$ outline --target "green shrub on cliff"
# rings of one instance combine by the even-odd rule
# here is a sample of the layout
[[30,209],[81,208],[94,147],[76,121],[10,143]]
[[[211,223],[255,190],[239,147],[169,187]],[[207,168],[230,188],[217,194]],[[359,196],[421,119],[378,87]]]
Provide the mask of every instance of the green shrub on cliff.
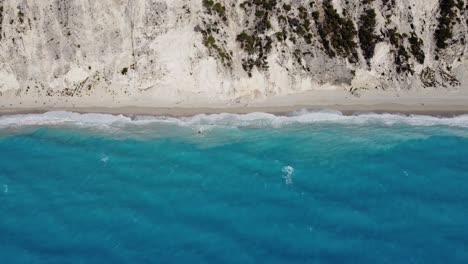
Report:
[[376,25],[376,14],[374,9],[368,9],[361,15],[360,20],[359,35],[360,45],[363,52],[363,55],[367,62],[370,63],[370,59],[374,56],[376,41],[377,36],[374,33]]
[[447,41],[453,37],[452,27],[453,29],[453,23],[455,19],[456,15],[454,9],[456,6],[455,0],[440,0],[439,4],[440,10],[440,16],[438,19],[438,26],[435,32],[435,36],[437,48],[444,49],[448,46]]
[[417,61],[421,64],[423,64],[425,60],[425,55],[423,50],[422,49],[423,44],[424,44],[422,40],[418,38],[414,32],[410,35],[412,36],[408,39],[411,46],[411,52]]
[[357,45],[355,41],[357,34],[354,24],[351,19],[340,16],[337,11],[333,6],[331,1],[328,0],[323,3],[324,17],[323,23],[318,25],[318,32],[321,38],[325,50],[332,58],[337,54],[343,57],[347,57],[350,61],[355,62],[357,58],[356,49]]

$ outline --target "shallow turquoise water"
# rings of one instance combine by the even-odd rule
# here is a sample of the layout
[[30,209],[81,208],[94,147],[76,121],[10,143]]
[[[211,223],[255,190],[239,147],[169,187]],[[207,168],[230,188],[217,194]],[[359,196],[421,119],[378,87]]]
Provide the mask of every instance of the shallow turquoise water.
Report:
[[366,115],[345,117],[337,113],[311,113],[303,112],[287,117],[275,117],[267,114],[202,116],[184,119],[137,117],[132,118],[64,113],[50,113],[42,115],[0,117],[0,263],[468,263],[468,117],[449,118],[407,117],[388,115]]

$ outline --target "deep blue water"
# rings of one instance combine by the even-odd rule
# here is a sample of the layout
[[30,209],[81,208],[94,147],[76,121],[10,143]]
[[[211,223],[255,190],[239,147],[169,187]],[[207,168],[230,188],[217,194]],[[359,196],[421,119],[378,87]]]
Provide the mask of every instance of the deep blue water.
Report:
[[413,117],[368,115],[345,117],[337,113],[303,113],[288,117],[276,117],[264,114],[243,116],[225,115],[177,119],[136,117],[132,118],[62,113],[50,113],[42,115],[0,117],[0,263],[464,263],[468,263],[468,117],[447,118]]

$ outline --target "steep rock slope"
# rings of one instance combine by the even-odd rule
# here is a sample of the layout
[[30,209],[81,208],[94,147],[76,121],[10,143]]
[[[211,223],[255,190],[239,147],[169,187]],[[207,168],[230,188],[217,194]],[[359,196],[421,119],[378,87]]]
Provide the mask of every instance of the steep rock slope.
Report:
[[163,99],[176,102],[184,98],[199,96],[217,100],[238,100],[285,94],[317,89],[344,89],[357,96],[369,90],[408,90],[432,87],[443,90],[465,89],[468,84],[467,43],[468,32],[466,6],[463,0],[249,0],[242,1],[226,0],[43,0],[0,0],[0,101],[17,96],[83,98],[98,97],[115,100],[124,96],[130,98]]

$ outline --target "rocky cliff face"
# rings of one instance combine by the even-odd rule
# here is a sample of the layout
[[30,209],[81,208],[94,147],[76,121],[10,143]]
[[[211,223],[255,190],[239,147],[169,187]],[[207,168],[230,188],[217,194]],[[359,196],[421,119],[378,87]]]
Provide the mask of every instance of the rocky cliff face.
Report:
[[51,0],[0,0],[0,99],[12,96],[57,97],[88,97],[99,96],[109,98],[129,97],[162,98],[177,101],[182,97],[201,96],[223,100],[237,100],[298,92],[316,89],[345,89],[356,96],[368,90],[403,90],[433,87],[440,89],[464,89],[468,84],[467,27],[468,15],[464,0],[244,0]]

